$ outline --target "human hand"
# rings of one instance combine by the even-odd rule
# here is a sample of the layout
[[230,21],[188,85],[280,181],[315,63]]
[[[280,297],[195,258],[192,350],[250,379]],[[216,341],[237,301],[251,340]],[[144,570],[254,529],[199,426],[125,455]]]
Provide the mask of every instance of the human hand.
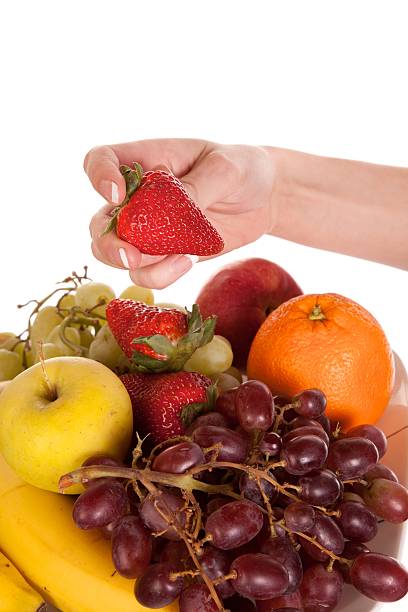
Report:
[[135,161],[140,162],[145,171],[161,168],[169,170],[181,180],[189,194],[202,210],[224,239],[225,245],[224,253],[254,241],[273,227],[276,215],[272,203],[275,169],[270,150],[260,147],[241,145],[225,145],[194,139],[155,139],[94,148],[85,157],[84,168],[94,188],[109,202],[95,214],[90,223],[93,253],[97,259],[115,267],[129,269],[130,277],[135,284],[158,289],[168,286],[192,267],[195,256],[171,255],[158,257],[143,254],[135,247],[119,239],[114,232],[102,235],[110,218],[109,214],[113,207],[122,201],[125,196],[125,181],[119,170],[121,164],[131,165]]

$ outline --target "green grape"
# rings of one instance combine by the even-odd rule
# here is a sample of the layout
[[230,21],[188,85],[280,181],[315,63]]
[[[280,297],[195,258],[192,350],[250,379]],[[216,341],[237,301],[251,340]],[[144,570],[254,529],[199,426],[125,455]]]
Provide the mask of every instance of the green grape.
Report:
[[197,349],[186,363],[184,369],[188,371],[195,371],[208,376],[223,372],[231,367],[233,359],[233,353],[229,342],[221,336],[215,335],[211,342]]
[[[44,359],[45,360],[56,357],[59,357],[64,355],[63,349],[56,344],[50,343],[46,343],[42,344],[42,350],[41,352]],[[40,362],[40,355],[38,350],[35,358],[34,363]]]
[[0,332],[0,348],[6,349],[14,352],[19,355],[21,363],[22,363],[23,354],[24,350],[24,342],[20,341],[18,337],[14,333],[10,332]]
[[32,349],[35,356],[38,346],[38,342],[45,342],[52,330],[62,322],[62,316],[58,314],[56,307],[52,306],[45,306],[44,308],[40,309],[33,322],[31,328],[30,337]]
[[116,341],[108,325],[106,325],[99,330],[89,348],[88,357],[102,363],[112,369],[119,366],[122,359],[126,358],[122,350]]
[[173,303],[166,302],[156,303],[155,305],[160,308],[167,309],[174,309],[186,314],[187,312],[186,308],[180,305]]
[[119,296],[119,298],[124,299],[131,299],[136,301],[140,301],[150,305],[154,304],[154,295],[152,289],[142,287],[137,285],[133,285],[126,288]]
[[20,358],[18,354],[12,351],[2,348],[0,350],[0,381],[6,381],[12,379],[20,373],[23,369]]
[[[112,288],[104,283],[95,282],[91,282],[86,284],[79,286],[75,295],[75,304],[83,310],[92,310],[91,315],[105,317],[106,306],[111,300],[115,298],[115,294]],[[104,302],[101,306],[94,308],[99,302]]]
[[80,340],[81,346],[85,348],[89,348],[95,337],[92,333],[91,328],[88,328],[88,327],[83,329],[79,328]]
[[73,293],[72,293],[64,295],[60,300],[59,303],[59,307],[60,309],[69,310],[75,306],[75,297]]
[[[63,341],[60,335],[61,325],[57,325],[46,338],[46,343],[51,343],[57,345],[62,351],[63,355],[71,356],[80,354],[80,350],[75,350],[63,342]],[[65,327],[64,334],[68,341],[79,347],[81,342],[80,341],[80,334],[78,329],[71,327]]]

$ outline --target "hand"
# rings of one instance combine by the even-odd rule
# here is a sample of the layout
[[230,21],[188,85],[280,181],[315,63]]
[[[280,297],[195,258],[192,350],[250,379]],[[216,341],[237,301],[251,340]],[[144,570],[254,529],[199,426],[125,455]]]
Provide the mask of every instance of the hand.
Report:
[[274,185],[275,169],[271,150],[261,147],[238,145],[221,145],[203,140],[185,139],[157,139],[107,146],[102,146],[91,150],[85,157],[84,167],[94,188],[109,202],[95,214],[90,223],[93,253],[97,259],[112,266],[129,269],[131,279],[135,284],[158,289],[166,287],[189,270],[193,264],[194,256],[174,255],[159,257],[142,254],[137,248],[119,239],[114,232],[104,236],[102,234],[108,222],[111,209],[125,198],[125,182],[119,170],[121,164],[131,165],[134,161],[139,161],[145,171],[159,168],[169,170],[181,180],[188,192],[222,236],[225,242],[224,253],[252,242],[264,234],[270,232],[275,222],[275,212],[272,205],[272,194]]

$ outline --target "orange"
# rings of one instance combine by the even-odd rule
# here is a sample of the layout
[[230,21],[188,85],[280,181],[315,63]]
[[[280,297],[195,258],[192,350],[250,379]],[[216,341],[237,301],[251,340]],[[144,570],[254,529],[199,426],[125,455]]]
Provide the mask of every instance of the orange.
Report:
[[260,380],[267,384],[274,394],[292,396],[308,388],[317,388],[323,391],[327,398],[326,414],[331,419],[339,422],[344,430],[363,423],[374,423],[380,418],[390,399],[394,377],[394,365],[392,352],[382,328],[372,315],[360,305],[345,297],[335,294],[322,294],[302,295],[284,303],[271,313],[260,328],[252,344],[248,360],[248,377]]

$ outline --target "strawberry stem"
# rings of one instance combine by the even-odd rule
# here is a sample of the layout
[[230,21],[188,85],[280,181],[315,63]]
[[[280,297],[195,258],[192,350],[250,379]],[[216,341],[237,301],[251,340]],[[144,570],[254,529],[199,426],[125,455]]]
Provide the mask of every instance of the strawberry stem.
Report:
[[129,201],[140,185],[143,175],[143,167],[137,162],[133,162],[134,169],[126,165],[121,165],[119,169],[125,180],[126,186],[126,194],[124,199],[121,204],[114,208],[111,213],[111,218],[102,235],[105,235],[114,229],[116,230],[118,216],[123,207],[127,205]]

